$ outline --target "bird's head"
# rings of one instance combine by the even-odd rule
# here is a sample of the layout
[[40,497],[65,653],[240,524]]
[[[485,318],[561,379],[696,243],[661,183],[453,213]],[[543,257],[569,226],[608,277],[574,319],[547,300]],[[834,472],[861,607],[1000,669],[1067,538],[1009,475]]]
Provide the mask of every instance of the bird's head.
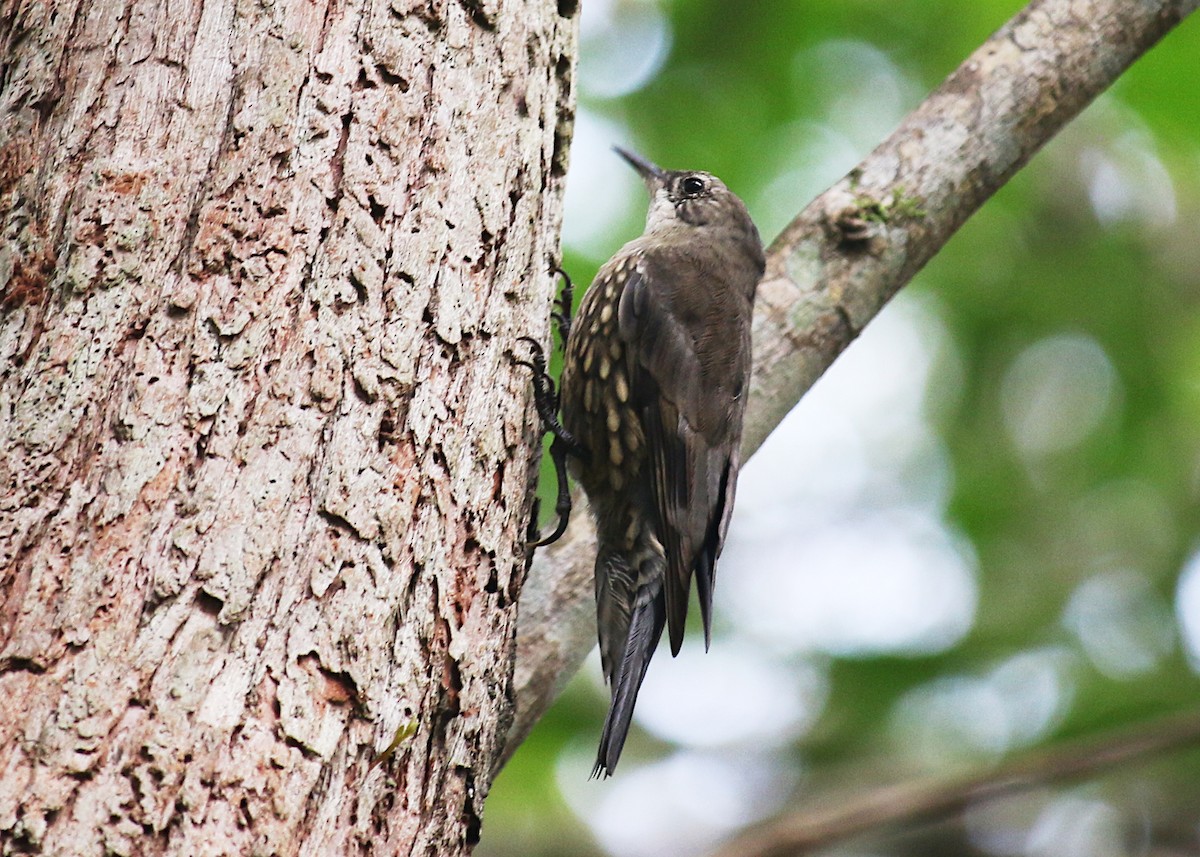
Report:
[[630,151],[617,147],[615,151],[637,171],[647,186],[651,199],[647,220],[647,232],[651,233],[693,227],[717,232],[726,230],[758,238],[758,233],[742,200],[726,187],[720,179],[708,172],[664,170],[648,160]]

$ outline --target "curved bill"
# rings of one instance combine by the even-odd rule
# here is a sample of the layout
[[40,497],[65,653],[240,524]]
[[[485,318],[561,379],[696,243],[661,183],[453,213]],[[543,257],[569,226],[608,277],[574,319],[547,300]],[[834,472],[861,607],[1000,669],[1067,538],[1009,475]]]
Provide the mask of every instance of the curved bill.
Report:
[[613,146],[614,151],[630,164],[648,184],[661,182],[665,175],[663,170],[652,162],[635,153],[618,146]]

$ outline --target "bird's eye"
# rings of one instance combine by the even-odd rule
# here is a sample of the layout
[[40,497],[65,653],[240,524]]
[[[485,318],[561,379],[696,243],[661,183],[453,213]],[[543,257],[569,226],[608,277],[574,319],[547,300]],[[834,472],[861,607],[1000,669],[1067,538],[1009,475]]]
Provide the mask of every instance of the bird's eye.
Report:
[[681,187],[684,194],[691,196],[697,195],[704,192],[706,188],[704,180],[696,176],[687,176],[682,180]]

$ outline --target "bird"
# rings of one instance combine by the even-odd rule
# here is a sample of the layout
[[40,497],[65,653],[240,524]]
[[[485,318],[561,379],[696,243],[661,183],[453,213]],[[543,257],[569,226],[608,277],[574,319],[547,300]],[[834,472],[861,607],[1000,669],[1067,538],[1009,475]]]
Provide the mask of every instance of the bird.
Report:
[[557,448],[585,492],[596,527],[595,595],[602,668],[612,695],[592,776],[612,776],[624,747],[638,693],[665,626],[674,657],[683,643],[692,579],[696,584],[707,649],[710,643],[715,570],[733,509],[740,459],[740,445],[751,370],[751,322],[756,290],[765,268],[765,248],[744,203],[717,177],[705,171],[663,169],[635,153],[616,146],[616,152],[638,172],[651,196],[645,230],[602,265],[569,325],[557,398],[562,424],[553,424]]

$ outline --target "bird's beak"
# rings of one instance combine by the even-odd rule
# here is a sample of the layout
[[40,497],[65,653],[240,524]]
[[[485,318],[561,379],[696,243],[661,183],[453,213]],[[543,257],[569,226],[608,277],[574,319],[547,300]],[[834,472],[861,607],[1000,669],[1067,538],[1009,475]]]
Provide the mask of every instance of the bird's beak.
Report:
[[618,146],[614,146],[614,151],[632,166],[642,178],[653,195],[654,189],[663,184],[665,177],[664,171],[652,162],[630,151]]

